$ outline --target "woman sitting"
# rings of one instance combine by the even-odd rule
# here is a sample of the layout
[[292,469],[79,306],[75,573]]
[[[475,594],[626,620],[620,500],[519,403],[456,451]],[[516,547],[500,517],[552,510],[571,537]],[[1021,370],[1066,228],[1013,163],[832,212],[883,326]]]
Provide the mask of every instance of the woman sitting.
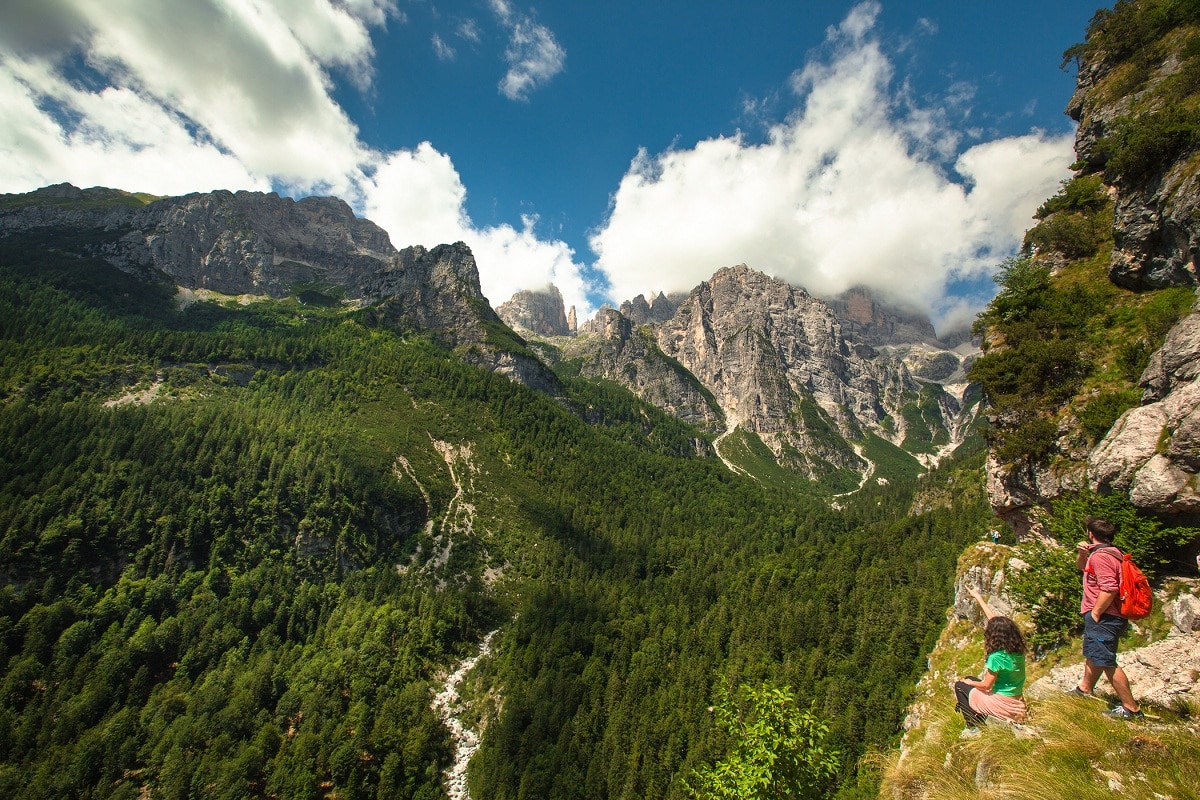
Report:
[[989,716],[1020,723],[1026,719],[1027,708],[1023,698],[1023,688],[1025,680],[1025,658],[1028,649],[1023,635],[1013,620],[995,613],[976,590],[972,589],[970,593],[980,606],[987,618],[984,636],[985,651],[987,656],[983,678],[969,677],[956,682],[955,691],[957,702],[956,709],[962,713],[969,726],[978,726]]

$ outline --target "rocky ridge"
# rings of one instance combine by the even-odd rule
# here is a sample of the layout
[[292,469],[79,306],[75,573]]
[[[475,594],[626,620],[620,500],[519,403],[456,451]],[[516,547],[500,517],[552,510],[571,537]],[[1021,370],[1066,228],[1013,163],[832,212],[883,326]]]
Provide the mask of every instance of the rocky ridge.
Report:
[[[542,391],[557,393],[557,380],[504,325],[482,294],[475,259],[464,243],[441,245],[430,250],[417,245],[396,251],[386,233],[371,221],[357,218],[344,200],[315,196],[296,201],[273,193],[220,191],[159,199],[145,204],[118,190],[96,188],[83,190],[64,184],[21,195],[0,197],[0,237],[28,237],[47,246],[63,246],[65,230],[84,254],[101,258],[121,270],[151,280],[167,282],[185,290],[206,290],[224,295],[287,296],[346,302],[375,309],[386,323],[403,330],[420,331],[477,365],[506,375]],[[92,232],[79,243],[80,232]]]

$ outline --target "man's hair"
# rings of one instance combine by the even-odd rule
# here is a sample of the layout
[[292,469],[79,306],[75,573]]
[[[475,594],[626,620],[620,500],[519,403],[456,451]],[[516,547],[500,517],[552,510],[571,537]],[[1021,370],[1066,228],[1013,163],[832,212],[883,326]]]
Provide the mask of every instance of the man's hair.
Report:
[[1085,521],[1085,527],[1094,535],[1096,539],[1107,544],[1112,544],[1116,531],[1116,526],[1111,522],[1102,518],[1088,517]]
[[1002,616],[995,616],[986,623],[984,637],[985,653],[989,655],[997,651],[1004,651],[1014,654],[1026,654],[1028,647],[1020,629],[1012,619]]

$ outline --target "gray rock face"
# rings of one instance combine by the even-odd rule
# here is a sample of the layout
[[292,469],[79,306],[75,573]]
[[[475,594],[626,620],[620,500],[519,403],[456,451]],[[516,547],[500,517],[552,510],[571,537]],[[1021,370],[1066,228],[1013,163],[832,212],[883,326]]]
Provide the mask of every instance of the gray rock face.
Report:
[[[1118,188],[1114,225],[1114,247],[1109,269],[1110,279],[1118,285],[1137,290],[1199,284],[1197,267],[1200,256],[1200,178],[1186,154],[1174,162],[1163,163],[1160,170],[1147,175],[1128,177]],[[1113,133],[1118,120],[1162,105],[1153,97],[1159,85],[1178,71],[1182,61],[1165,47],[1147,82],[1136,92],[1113,100],[1103,84],[1121,64],[1111,63],[1103,52],[1080,64],[1076,91],[1067,108],[1068,114],[1079,123],[1075,150],[1090,172],[1102,168],[1107,157],[1102,141]]]
[[162,200],[146,207],[132,219],[134,229],[146,232],[140,241],[131,236],[127,243],[135,260],[143,247],[154,265],[177,283],[188,288],[207,288],[227,294],[266,294],[277,298],[291,294],[297,284],[331,284],[344,289],[349,297],[358,297],[358,288],[374,273],[392,266],[398,256],[386,233],[372,222],[357,218],[346,203],[336,198],[306,198],[297,202],[271,193],[219,191]]
[[576,331],[566,313],[563,298],[558,288],[551,284],[545,291],[525,290],[518,292],[509,300],[496,308],[496,312],[503,321],[516,331],[525,331],[542,336],[565,336],[574,335]]
[[1200,515],[1200,481],[1196,475],[1200,464],[1200,373],[1200,311],[1195,311],[1170,330],[1162,349],[1155,353],[1141,381],[1146,389],[1143,406],[1126,411],[1088,458],[1090,481],[1093,490],[1105,492],[1126,491],[1134,505],[1145,510],[1176,515]]
[[635,325],[653,324],[665,322],[673,317],[678,306],[661,292],[649,302],[643,295],[639,295],[631,301],[626,301],[621,305],[620,313],[626,317]]
[[587,377],[617,380],[643,399],[706,431],[717,432],[724,428],[724,414],[713,396],[685,369],[676,361],[665,356],[658,346],[652,331],[633,324],[626,316],[611,308],[603,308],[585,327],[585,331],[564,349],[563,358],[580,360],[580,374]]
[[877,426],[886,414],[882,403],[888,391],[896,395],[916,388],[903,368],[883,374],[866,360],[874,354],[869,348],[853,350],[842,336],[840,324],[829,308],[802,291],[741,265],[722,270],[694,290],[672,319],[658,329],[658,342],[663,352],[682,363],[717,399],[731,424],[741,425],[782,450],[785,445],[802,452],[817,453],[824,461],[854,469],[861,465],[858,458],[845,443],[844,438],[862,438],[864,423]]
[[669,298],[660,294],[651,305],[642,296],[624,304],[621,311],[604,309],[582,329],[580,338],[563,349],[563,358],[581,360],[581,374],[617,381],[647,400],[711,432],[741,428],[754,434],[769,448],[778,462],[814,479],[840,468],[867,473],[870,468],[849,441],[861,441],[870,432],[900,445],[910,437],[929,442],[937,435],[948,441],[966,431],[955,427],[961,412],[961,390],[956,397],[935,384],[922,384],[913,377],[906,363],[911,359],[937,373],[956,374],[964,357],[951,353],[946,364],[936,358],[937,346],[922,344],[881,351],[844,335],[843,324],[828,305],[789,285],[741,265],[721,270],[685,297]]
[[854,341],[874,347],[918,343],[939,344],[934,328],[927,318],[920,314],[901,310],[877,301],[869,291],[863,288],[854,288],[837,297],[825,301],[842,324],[844,334]]

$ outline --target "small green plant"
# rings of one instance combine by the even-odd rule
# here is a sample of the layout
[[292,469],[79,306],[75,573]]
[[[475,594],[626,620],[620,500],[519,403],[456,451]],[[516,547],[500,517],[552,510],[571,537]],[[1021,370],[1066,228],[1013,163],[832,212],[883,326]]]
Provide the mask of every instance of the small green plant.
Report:
[[823,742],[830,726],[811,711],[798,708],[790,687],[767,684],[757,688],[743,685],[734,696],[723,683],[717,689],[718,704],[714,709],[719,727],[733,739],[732,752],[718,763],[695,771],[684,785],[687,796],[701,800],[783,800],[824,797],[827,793],[839,766],[838,754],[826,748]]

